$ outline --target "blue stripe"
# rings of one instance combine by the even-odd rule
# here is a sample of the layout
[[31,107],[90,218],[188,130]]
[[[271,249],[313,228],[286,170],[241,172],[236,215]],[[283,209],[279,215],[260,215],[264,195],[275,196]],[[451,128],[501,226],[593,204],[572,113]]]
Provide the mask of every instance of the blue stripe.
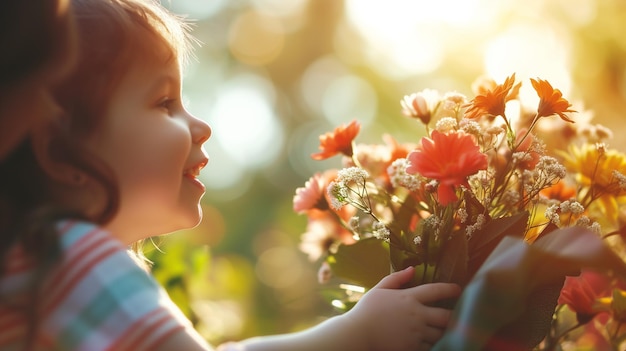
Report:
[[78,347],[85,338],[95,331],[101,332],[100,327],[107,319],[112,314],[119,310],[122,302],[134,294],[139,293],[145,290],[147,286],[155,286],[154,282],[141,269],[137,268],[118,277],[114,280],[108,283],[104,290],[94,296],[87,306],[82,309],[75,319],[71,321],[59,335],[59,346],[63,349],[74,349]]
[[[73,226],[68,230],[61,234],[60,241],[62,246],[65,250],[70,247],[87,234],[97,228],[93,223],[78,221],[79,222],[74,222]],[[56,228],[60,231],[62,227],[67,225],[70,221],[65,220],[58,223]]]

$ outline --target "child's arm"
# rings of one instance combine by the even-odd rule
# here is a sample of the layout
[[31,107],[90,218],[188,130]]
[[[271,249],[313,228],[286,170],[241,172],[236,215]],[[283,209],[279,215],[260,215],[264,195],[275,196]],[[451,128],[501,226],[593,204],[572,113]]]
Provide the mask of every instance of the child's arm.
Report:
[[339,316],[331,318],[312,328],[296,333],[252,338],[238,343],[229,343],[219,346],[217,351],[282,351],[357,350],[427,350],[441,337],[450,317],[450,311],[442,308],[429,307],[425,305],[439,300],[455,297],[460,294],[460,288],[455,284],[437,283],[429,284],[407,289],[400,289],[403,284],[410,280],[413,274],[413,267],[386,277],[364,296],[351,311]]

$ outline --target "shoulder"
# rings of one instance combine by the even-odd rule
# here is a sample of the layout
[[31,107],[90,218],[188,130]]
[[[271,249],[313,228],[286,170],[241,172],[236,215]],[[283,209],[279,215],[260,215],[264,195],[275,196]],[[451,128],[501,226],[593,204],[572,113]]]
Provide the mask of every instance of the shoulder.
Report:
[[164,291],[149,274],[138,265],[128,252],[127,248],[105,230],[92,223],[69,221],[63,221],[58,224],[61,245],[64,253],[61,262],[51,273],[41,290],[46,292],[43,298],[42,311],[45,329],[49,340],[55,340],[56,345],[64,349],[81,349],[87,345],[106,345],[115,349],[131,349],[147,343],[153,343],[175,331],[188,327],[188,322]]
[[58,223],[59,239],[62,253],[61,258],[57,265],[48,276],[44,291],[58,291],[59,295],[74,294],[81,298],[106,293],[112,294],[125,292],[122,296],[129,296],[135,293],[143,291],[160,292],[160,288],[154,279],[141,267],[137,263],[133,256],[124,245],[107,231],[95,224],[87,222],[66,220]]

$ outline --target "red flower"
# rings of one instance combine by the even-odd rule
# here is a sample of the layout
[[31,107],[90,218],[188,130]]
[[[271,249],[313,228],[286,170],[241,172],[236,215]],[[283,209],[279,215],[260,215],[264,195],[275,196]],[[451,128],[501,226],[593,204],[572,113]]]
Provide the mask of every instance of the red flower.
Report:
[[507,78],[503,84],[494,86],[494,88],[482,90],[480,94],[475,96],[475,98],[469,103],[468,108],[465,113],[465,117],[469,119],[477,119],[484,115],[499,116],[504,116],[506,102],[514,98],[517,96],[521,83],[514,86],[515,78],[515,74],[513,74]]
[[540,98],[540,101],[538,107],[537,117],[541,117],[550,116],[555,114],[559,115],[562,120],[573,123],[574,121],[569,118],[565,113],[568,112],[577,112],[574,110],[568,109],[572,106],[567,100],[562,97],[562,92],[558,89],[554,89],[548,81],[540,79],[535,80],[531,78],[532,85]]
[[584,271],[577,277],[567,276],[557,303],[568,305],[577,315],[579,322],[586,323],[592,319],[598,313],[602,311],[594,308],[597,299],[606,296],[610,293],[610,282],[602,276],[592,271]]
[[418,173],[427,178],[439,180],[438,193],[438,200],[443,206],[459,199],[455,192],[455,187],[463,185],[469,188],[467,177],[487,168],[488,164],[487,156],[480,151],[472,136],[464,133],[454,133],[444,134],[435,130],[431,134],[432,139],[422,138],[421,148],[410,153],[407,157],[410,163],[406,170],[410,174]]
[[332,132],[327,133],[319,137],[320,143],[319,149],[322,150],[318,153],[312,154],[311,157],[316,160],[323,160],[331,157],[337,154],[342,154],[351,157],[353,154],[353,149],[352,142],[360,130],[360,122],[354,120],[347,125],[343,125],[338,127]]

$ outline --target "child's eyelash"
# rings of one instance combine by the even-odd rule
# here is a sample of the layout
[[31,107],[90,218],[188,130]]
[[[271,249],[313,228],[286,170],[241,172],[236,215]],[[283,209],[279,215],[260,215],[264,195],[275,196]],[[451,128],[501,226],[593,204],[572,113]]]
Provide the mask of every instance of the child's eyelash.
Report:
[[176,100],[174,99],[169,98],[165,98],[160,101],[158,105],[160,108],[170,109]]

